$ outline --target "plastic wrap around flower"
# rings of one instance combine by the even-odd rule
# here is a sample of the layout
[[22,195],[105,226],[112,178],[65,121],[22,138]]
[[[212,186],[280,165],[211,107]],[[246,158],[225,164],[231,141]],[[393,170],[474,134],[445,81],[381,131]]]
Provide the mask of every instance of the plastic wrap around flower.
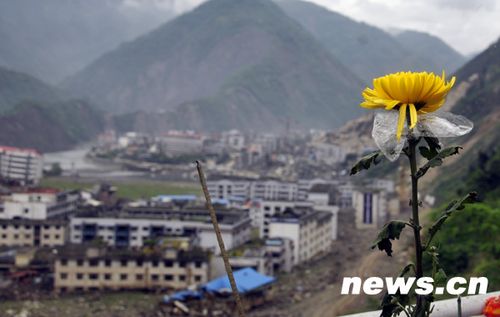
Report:
[[362,94],[365,100],[360,106],[371,109],[381,109],[388,110],[379,112],[375,116],[372,136],[380,150],[389,160],[394,161],[398,158],[405,145],[406,137],[410,132],[415,136],[446,137],[454,137],[466,134],[472,130],[473,123],[464,117],[447,112],[435,112],[444,104],[445,98],[455,81],[454,76],[449,82],[445,82],[445,73],[440,77],[432,73],[423,72],[419,73],[407,72],[400,72],[373,79],[373,88],[366,88]]

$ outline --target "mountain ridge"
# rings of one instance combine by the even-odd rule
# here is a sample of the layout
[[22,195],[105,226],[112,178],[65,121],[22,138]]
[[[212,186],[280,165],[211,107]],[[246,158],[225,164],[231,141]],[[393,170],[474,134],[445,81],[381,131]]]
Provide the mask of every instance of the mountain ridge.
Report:
[[[244,0],[237,2],[225,0],[212,0],[142,36],[103,56],[84,70],[68,80],[62,87],[81,95],[93,96],[107,108],[118,113],[140,111],[158,112],[171,111],[170,121],[173,126],[182,128],[216,130],[238,127],[242,129],[268,129],[287,115],[304,127],[318,126],[335,127],[363,111],[351,106],[357,104],[362,82],[302,28],[300,24],[282,12],[280,8],[268,0]],[[221,127],[213,122],[223,123]]]

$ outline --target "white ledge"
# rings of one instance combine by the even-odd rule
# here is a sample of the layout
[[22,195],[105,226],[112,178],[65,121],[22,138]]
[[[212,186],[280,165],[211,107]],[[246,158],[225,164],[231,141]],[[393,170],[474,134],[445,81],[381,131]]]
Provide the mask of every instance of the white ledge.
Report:
[[[462,304],[461,303],[463,317],[468,317],[481,315],[484,307],[485,302],[489,297],[498,296],[500,295],[500,291],[496,291],[498,292],[494,292],[482,295],[476,295],[464,297],[461,298]],[[454,299],[450,299],[439,301],[434,302],[434,309],[431,315],[433,317],[456,317],[458,311],[457,298],[452,298]],[[343,317],[379,317],[381,313],[380,309],[379,311],[375,311],[355,314],[340,316]],[[403,312],[398,316],[405,316]]]

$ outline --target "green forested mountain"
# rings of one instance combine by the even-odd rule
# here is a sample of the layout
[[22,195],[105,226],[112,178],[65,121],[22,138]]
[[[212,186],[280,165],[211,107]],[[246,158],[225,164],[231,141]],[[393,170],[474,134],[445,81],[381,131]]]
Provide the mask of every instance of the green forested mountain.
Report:
[[61,98],[55,88],[51,87],[40,80],[29,75],[0,67],[0,114],[15,107],[19,102],[29,100],[36,100],[40,102],[53,102],[58,100]]
[[80,142],[92,139],[103,129],[104,123],[103,115],[84,101],[68,100],[56,89],[29,75],[5,69],[0,67],[0,145],[5,145],[36,148],[42,152],[60,150],[69,148]]
[[[437,239],[438,244],[443,246],[439,251],[442,265],[453,275],[487,276],[489,280],[489,289],[493,291],[500,288],[500,212],[500,148],[498,141],[500,129],[500,40],[499,40],[464,66],[457,72],[458,84],[466,83],[468,87],[466,94],[454,105],[453,112],[464,115],[475,122],[475,128],[471,133],[460,140],[453,140],[453,143],[463,144],[466,150],[459,160],[443,168],[435,183],[434,190],[440,204],[444,205],[449,201],[457,198],[471,191],[477,191],[482,202],[468,207],[452,216],[445,224]],[[433,214],[436,218],[441,208]]]
[[304,127],[324,127],[333,128],[359,115],[362,110],[357,106],[362,82],[337,60],[298,23],[286,15],[273,2],[266,0],[212,0],[149,33],[106,54],[64,83],[64,88],[80,96],[87,96],[102,103],[106,110],[123,113],[140,110],[150,112],[172,112],[167,116],[174,127],[213,130],[230,128],[275,130],[284,128],[288,119]]
[[362,22],[358,22],[340,14],[306,1],[290,0],[277,0],[277,2],[286,13],[298,21],[326,47],[334,55],[365,82],[370,82],[372,78],[380,76],[390,72],[406,70],[421,71],[436,71],[440,73],[443,69],[450,73],[463,64],[465,58],[437,38],[424,33],[414,32],[404,32],[394,37],[382,30]]

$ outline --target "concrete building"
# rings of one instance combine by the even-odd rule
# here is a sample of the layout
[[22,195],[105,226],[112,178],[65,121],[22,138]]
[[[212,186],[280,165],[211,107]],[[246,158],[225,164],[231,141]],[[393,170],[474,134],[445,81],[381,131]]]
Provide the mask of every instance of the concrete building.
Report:
[[299,207],[300,208],[308,207],[312,207],[312,203],[308,202],[288,201],[258,200],[253,202],[250,206],[249,210],[249,214],[252,221],[252,226],[259,229],[259,233],[260,237],[265,239],[269,237],[269,229],[270,219],[275,215],[283,212],[287,209]]
[[177,156],[185,154],[200,153],[203,151],[204,138],[203,136],[192,131],[177,131],[173,130],[164,134],[157,138],[157,140],[160,145],[162,149],[163,153],[170,157]]
[[298,184],[291,182],[285,182],[272,179],[255,179],[236,177],[229,177],[225,176],[221,177],[217,176],[208,177],[207,186],[211,197],[230,200],[233,198],[238,198],[244,201],[249,199],[254,200],[260,199],[265,200],[282,200],[295,201],[298,197]]
[[39,220],[17,219],[11,220],[0,220],[0,246],[14,247],[27,246],[43,247],[46,246],[51,247],[64,245],[67,240],[67,222],[63,220],[51,219],[53,220]]
[[245,137],[240,131],[233,129],[234,130],[226,131],[222,132],[221,142],[228,148],[233,150],[240,151],[245,147]]
[[42,176],[43,168],[43,156],[37,151],[33,149],[29,149],[4,146],[0,146],[0,178],[5,181],[15,181],[20,183],[23,185],[27,185],[38,184],[38,183]]
[[387,205],[386,192],[374,189],[355,189],[352,196],[353,201],[352,206],[355,211],[355,220],[357,228],[376,228],[381,226],[387,221]]
[[282,238],[270,238],[265,241],[265,245],[266,253],[267,257],[271,259],[271,263],[274,273],[281,272],[289,272],[293,269],[294,263],[294,245],[292,239]]
[[323,142],[314,142],[310,145],[310,149],[314,158],[318,161],[323,162],[330,165],[340,163],[345,161],[346,155],[344,148],[336,144],[329,143]]
[[54,265],[54,287],[57,292],[109,290],[144,289],[182,289],[192,285],[207,283],[209,275],[208,255],[200,250],[191,250],[187,251],[170,249],[165,251],[161,254],[155,253],[147,255],[139,251],[108,250],[91,248],[71,248],[61,249]]
[[30,189],[24,192],[13,193],[4,200],[3,209],[0,209],[0,219],[35,219],[42,220],[55,217],[66,216],[76,211],[77,203],[80,199],[80,195],[78,191],[66,191],[62,192],[54,189],[40,188],[35,189]]
[[[241,250],[234,250],[230,255],[229,261],[234,272],[235,271],[249,267],[265,275],[274,275],[273,267],[271,258],[267,256],[266,249],[263,247],[246,248],[243,246]],[[226,273],[222,257],[217,255],[216,257],[212,257],[211,266],[211,277],[214,278],[224,275]]]
[[282,213],[271,218],[269,228],[269,238],[277,237],[290,239],[293,243],[294,247],[294,265],[304,262],[323,252],[327,252],[331,246],[332,240],[332,215],[330,212],[318,211],[310,209],[302,209],[297,208],[293,209],[289,209]]
[[[219,250],[212,224],[208,213],[204,208],[175,210],[159,207],[139,207],[137,208],[128,208],[115,214],[107,213],[103,216],[96,214],[83,215],[72,218],[70,224],[70,241],[77,244],[89,242],[98,239],[111,246],[120,247],[133,247],[137,248],[143,246],[145,241],[157,238],[172,236],[189,236],[196,235],[202,248],[218,254]],[[222,235],[227,249],[231,249],[244,243],[250,239],[251,233],[251,221],[246,212],[235,210],[218,210],[218,220]]]

